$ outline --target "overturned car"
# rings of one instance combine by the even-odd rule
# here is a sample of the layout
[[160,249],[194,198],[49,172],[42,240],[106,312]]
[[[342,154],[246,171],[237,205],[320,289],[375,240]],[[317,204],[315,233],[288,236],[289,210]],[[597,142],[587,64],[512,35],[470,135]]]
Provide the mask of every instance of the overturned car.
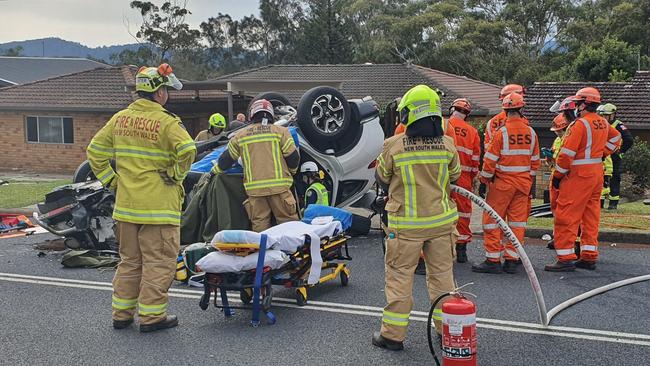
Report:
[[[374,184],[375,159],[379,154],[385,137],[380,124],[378,104],[370,97],[348,100],[336,89],[329,87],[317,87],[306,91],[295,108],[284,95],[273,92],[261,93],[251,100],[266,99],[273,104],[276,116],[275,124],[288,127],[299,148],[302,162],[313,161],[324,174],[323,183],[330,193],[332,206],[343,207],[353,205],[368,207],[374,200],[372,188]],[[75,172],[72,185],[58,188],[46,196],[45,202],[39,206],[40,214],[35,214],[36,222],[54,234],[66,237],[65,244],[70,248],[84,248],[102,250],[115,250],[117,244],[112,233],[114,223],[110,217],[114,200],[113,193],[102,187],[95,179],[87,160]],[[228,141],[238,130],[232,130],[228,136],[197,143],[197,155],[191,170],[183,184],[186,192],[184,222],[188,216],[205,220],[203,216],[189,211],[197,209],[197,202],[192,202],[199,188],[197,184],[202,176],[210,170],[212,163],[225,151]],[[243,176],[241,166],[237,164],[226,172],[226,179],[230,179],[230,200],[240,198],[243,191]],[[303,197],[307,187],[300,173],[294,177],[294,191],[299,205],[303,205]],[[200,239],[202,233],[193,232],[183,236],[187,242]],[[185,229],[185,222],[182,231],[214,231],[214,228]],[[228,223],[218,229],[231,228],[232,224]],[[241,217],[241,213],[233,213],[232,217]]]

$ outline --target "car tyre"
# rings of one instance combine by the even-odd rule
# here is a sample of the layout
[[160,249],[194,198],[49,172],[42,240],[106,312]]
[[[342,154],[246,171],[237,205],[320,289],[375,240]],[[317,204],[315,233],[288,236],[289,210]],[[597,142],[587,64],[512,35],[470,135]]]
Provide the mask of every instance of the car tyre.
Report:
[[339,140],[344,137],[350,128],[352,119],[350,106],[346,98],[336,89],[331,87],[322,86],[309,89],[301,98],[298,104],[297,111],[297,121],[301,131],[310,142],[315,145],[319,145],[324,144],[329,145],[334,144]]

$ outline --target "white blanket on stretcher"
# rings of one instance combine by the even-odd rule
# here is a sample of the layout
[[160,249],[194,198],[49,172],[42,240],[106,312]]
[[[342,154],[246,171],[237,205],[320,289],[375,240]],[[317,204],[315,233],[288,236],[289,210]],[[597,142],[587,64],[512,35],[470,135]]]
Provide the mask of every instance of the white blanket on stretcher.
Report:
[[[196,264],[197,269],[204,272],[213,273],[226,273],[250,270],[256,268],[258,259],[258,253],[254,253],[246,256],[239,256],[225,252],[216,251],[208,254],[200,259]],[[279,268],[288,261],[288,256],[280,250],[267,250],[265,254],[265,265],[273,269]]]
[[311,240],[310,254],[312,261],[308,280],[308,284],[315,284],[319,282],[321,273],[322,259],[320,252],[320,239],[327,236],[332,236],[342,231],[342,224],[338,221],[332,221],[319,225],[308,224],[300,221],[292,221],[272,227],[262,232],[270,237],[276,238],[279,243],[273,247],[286,252],[292,253],[304,245],[305,236],[309,236]]

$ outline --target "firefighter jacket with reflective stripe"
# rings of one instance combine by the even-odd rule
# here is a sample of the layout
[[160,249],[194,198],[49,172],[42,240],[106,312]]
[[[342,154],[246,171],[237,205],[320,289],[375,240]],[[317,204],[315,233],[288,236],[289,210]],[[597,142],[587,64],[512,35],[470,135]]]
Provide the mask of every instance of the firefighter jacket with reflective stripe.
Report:
[[538,137],[534,131],[523,118],[508,118],[505,125],[495,134],[488,151],[484,155],[483,169],[480,174],[481,181],[485,183],[493,179],[498,179],[524,193],[529,194],[532,183],[531,177],[535,176],[540,165]]
[[481,149],[480,142],[480,138],[477,130],[463,119],[453,117],[448,120],[448,125],[446,130],[446,134],[454,139],[455,146],[458,152],[462,171],[464,175],[468,175],[472,179],[478,174]]
[[616,153],[624,153],[629,150],[632,146],[634,142],[634,138],[630,131],[621,121],[617,119],[611,125],[620,133],[622,138],[622,142],[620,148]]
[[[297,150],[294,141],[288,129],[284,127],[269,124],[255,123],[239,131],[228,143],[227,149],[232,159],[236,160],[241,157],[244,171],[244,186],[248,196],[269,196],[287,191],[293,184],[293,175],[296,171],[290,171],[284,159]],[[217,170],[219,165],[214,165]]]
[[590,112],[573,122],[569,127],[563,139],[563,143],[556,162],[556,169],[553,176],[561,178],[571,170],[576,167],[588,167],[602,164],[604,157],[608,156],[613,152],[618,149],[621,144],[621,134],[603,118],[595,113]]
[[450,182],[456,181],[460,177],[461,169],[459,158],[452,138],[448,136],[435,137],[409,137],[405,135],[399,135],[387,139],[384,143],[383,150],[378,159],[377,176],[384,183],[389,185],[389,199],[386,205],[388,216],[389,227],[395,229],[427,229],[453,224],[457,219],[457,211],[455,203],[450,197]]
[[330,203],[328,190],[323,184],[319,182],[315,182],[307,188],[305,195],[305,206],[312,204],[324,205],[329,206]]
[[[196,149],[193,139],[189,136],[178,117],[167,111],[158,103],[145,99],[138,99],[127,108],[115,114],[109,121],[92,139],[87,149],[87,156],[94,174],[105,185],[117,188],[113,216],[115,220],[139,224],[163,224],[180,225],[181,210],[184,194],[182,183],[190,168],[196,153]],[[116,172],[110,165],[110,159],[116,159]]]
[[[507,118],[506,116],[506,112],[502,110],[501,112],[489,120],[485,128],[484,139],[484,151],[488,151],[489,145],[493,139],[496,133],[500,128],[504,126]],[[528,126],[528,120],[522,117],[522,118]]]

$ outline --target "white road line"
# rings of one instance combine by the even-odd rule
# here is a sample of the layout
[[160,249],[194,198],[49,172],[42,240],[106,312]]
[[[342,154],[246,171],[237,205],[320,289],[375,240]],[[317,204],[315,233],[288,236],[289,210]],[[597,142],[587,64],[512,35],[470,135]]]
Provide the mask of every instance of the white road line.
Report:
[[[483,328],[521,333],[555,336],[578,339],[646,346],[650,346],[650,335],[607,331],[591,329],[555,326],[544,327],[538,324],[486,318],[477,318],[479,328]],[[354,315],[368,316],[381,318],[383,309],[379,307],[318,301],[311,301],[305,306],[299,306],[295,304],[295,300],[284,298],[273,298],[274,306],[327,312]],[[62,278],[0,273],[0,281],[45,285],[63,287],[99,290],[106,291],[112,291],[111,283],[105,282],[79,280]],[[169,293],[171,297],[191,299],[199,299],[203,291],[172,288]],[[419,311],[412,311],[411,321],[426,322],[428,313]],[[237,297],[238,293],[232,293],[233,297],[230,301],[234,303],[242,303]]]

